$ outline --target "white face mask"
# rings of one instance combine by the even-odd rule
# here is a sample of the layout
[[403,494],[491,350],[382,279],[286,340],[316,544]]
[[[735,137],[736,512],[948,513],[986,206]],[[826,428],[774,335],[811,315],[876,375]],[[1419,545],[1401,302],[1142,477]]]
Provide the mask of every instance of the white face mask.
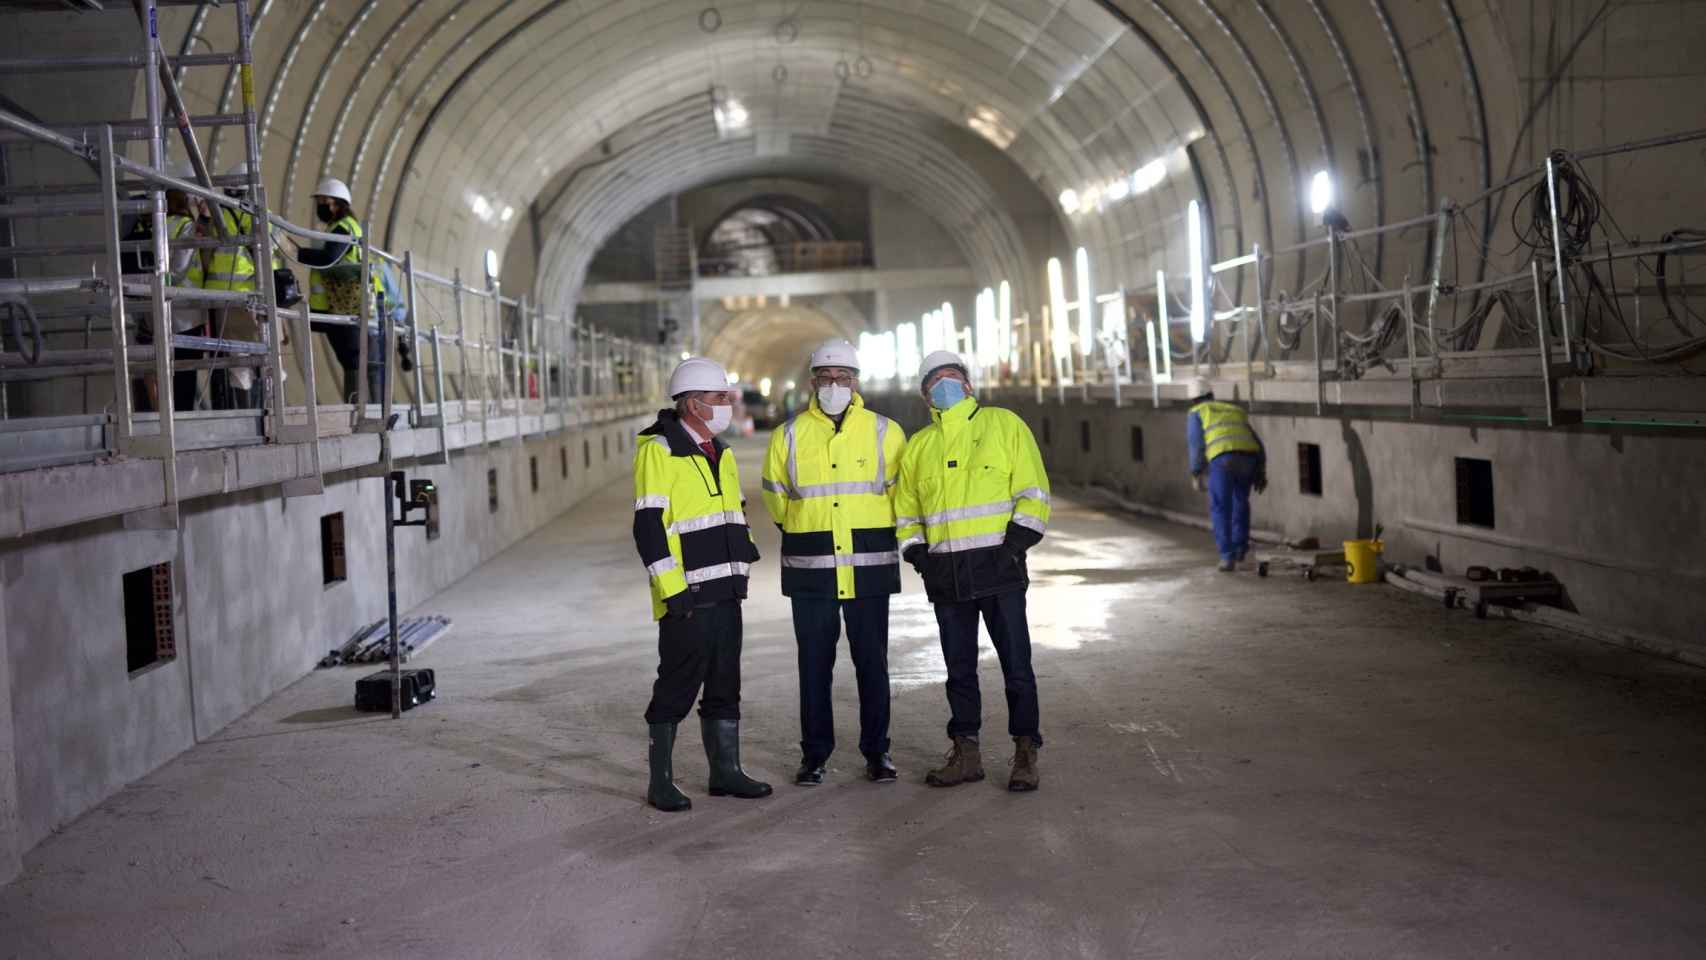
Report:
[[834,384],[819,386],[817,393],[817,399],[820,409],[829,416],[837,416],[843,413],[850,404],[853,393],[851,387]]
[[717,435],[726,430],[732,421],[733,411],[732,405],[713,405],[711,409],[712,413],[710,418],[704,422],[711,435]]

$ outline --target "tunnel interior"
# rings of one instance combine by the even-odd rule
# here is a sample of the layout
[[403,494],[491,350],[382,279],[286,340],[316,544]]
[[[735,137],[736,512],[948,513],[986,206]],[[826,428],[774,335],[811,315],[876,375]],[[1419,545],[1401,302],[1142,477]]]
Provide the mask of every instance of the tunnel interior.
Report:
[[[109,917],[134,954],[378,953],[431,933],[442,956],[735,952],[795,955],[856,943],[875,955],[1465,955],[1484,945],[1543,955],[1685,955],[1699,940],[1700,768],[1706,511],[1706,287],[1700,283],[1705,3],[1671,0],[138,0],[0,0],[0,838],[0,920],[31,955],[115,953],[87,904],[130,903]],[[812,423],[811,350],[842,338],[859,349],[862,404],[909,438],[941,419],[918,391],[926,353],[958,352],[977,402],[1035,445],[1058,515],[1025,574],[1050,740],[1037,810],[998,806],[1012,796],[923,789],[943,731],[944,627],[909,567],[890,616],[899,790],[872,798],[848,738],[819,802],[799,790],[743,821],[696,793],[695,826],[672,836],[638,800],[648,733],[632,703],[658,663],[630,512],[656,500],[635,474],[677,362],[705,356],[769,423],[725,434],[741,477],[717,523],[750,522],[748,764],[780,782],[795,763],[796,610],[778,587],[788,542],[764,514],[798,414]],[[397,608],[413,615],[453,609],[458,628],[418,662],[445,667],[445,697],[391,728],[341,708],[354,665],[314,666]],[[1215,555],[1188,434],[1209,395],[1245,416],[1265,470],[1251,523],[1258,561]],[[232,291],[222,217],[209,213],[166,242],[166,204],[277,215],[241,242],[302,288],[291,309],[263,281]],[[304,260],[329,178],[347,187],[367,273]],[[981,650],[989,766],[1007,760],[994,650]],[[1347,540],[1382,553],[1374,584],[1317,576]],[[417,877],[385,877],[363,843],[407,846],[424,823]],[[183,116],[216,196],[154,189],[161,174],[201,184],[175,116]],[[824,866],[867,891],[852,909],[823,884]],[[844,731],[858,714],[846,668],[835,693]],[[388,521],[431,502],[432,534]],[[279,918],[296,897],[319,919]]]

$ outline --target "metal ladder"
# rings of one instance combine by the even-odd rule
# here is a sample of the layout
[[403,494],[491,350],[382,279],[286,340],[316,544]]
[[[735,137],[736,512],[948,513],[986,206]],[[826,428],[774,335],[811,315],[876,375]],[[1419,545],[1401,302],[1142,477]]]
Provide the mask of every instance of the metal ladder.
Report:
[[[82,3],[93,15],[136,17],[136,50],[116,54],[0,59],[0,74],[48,74],[133,68],[139,70],[146,116],[127,120],[44,124],[11,110],[0,110],[0,144],[29,140],[54,146],[87,160],[99,173],[96,182],[25,186],[0,185],[0,218],[100,217],[100,238],[87,242],[0,247],[0,261],[25,261],[94,254],[99,262],[91,276],[0,280],[0,292],[13,299],[65,294],[97,294],[105,301],[75,306],[88,314],[107,313],[109,349],[45,350],[38,335],[33,356],[0,355],[0,382],[57,376],[88,377],[111,371],[114,394],[110,412],[97,415],[109,454],[160,461],[165,505],[153,518],[126,516],[130,526],[177,526],[177,458],[180,447],[171,386],[174,371],[260,365],[266,410],[260,413],[260,437],[269,443],[310,443],[314,473],[284,483],[287,497],[321,492],[316,405],[311,357],[302,357],[307,389],[306,423],[286,424],[281,330],[285,319],[274,300],[271,220],[260,163],[248,0],[214,5],[236,17],[236,51],[168,56],[159,36],[159,7],[193,5],[195,0]],[[240,247],[247,248],[256,268],[254,292],[208,290],[172,285],[169,270],[172,250]],[[193,116],[186,108],[176,75],[188,68],[234,67],[242,89],[241,112]],[[173,307],[249,308],[260,322],[262,343],[174,334]],[[213,211],[214,238],[169,241],[165,194],[169,187],[202,198]],[[241,126],[248,172],[241,176],[216,176],[208,167],[196,130]],[[137,366],[148,362],[157,386],[157,431],[141,430],[130,388]],[[168,176],[165,157],[169,130],[174,128],[197,178],[192,182]],[[148,217],[153,228],[150,240],[132,241],[121,236],[121,219],[129,213]],[[129,346],[127,332],[132,315],[150,317],[154,345]],[[124,273],[123,254],[135,251],[153,255],[153,267],[141,275]],[[225,210],[247,213],[252,231],[243,237],[230,236]],[[307,303],[294,317],[299,352],[310,348]],[[120,153],[122,143],[146,142],[147,164],[134,163]],[[209,350],[224,357],[174,361],[173,347]],[[236,203],[220,191],[227,188],[245,188],[245,200]],[[66,9],[56,2],[41,9]]]

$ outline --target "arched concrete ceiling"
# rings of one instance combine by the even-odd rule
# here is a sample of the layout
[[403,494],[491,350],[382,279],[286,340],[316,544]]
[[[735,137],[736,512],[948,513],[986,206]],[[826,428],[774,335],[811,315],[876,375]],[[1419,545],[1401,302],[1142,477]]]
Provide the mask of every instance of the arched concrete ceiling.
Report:
[[797,300],[785,307],[775,303],[761,308],[726,311],[719,305],[708,305],[700,319],[707,333],[704,352],[722,361],[729,368],[751,381],[767,375],[778,381],[804,373],[810,352],[823,341],[836,336],[856,338],[865,321],[855,306],[844,297],[832,297],[808,303]]
[[[372,225],[394,224],[386,243],[413,248],[429,264],[478,272],[481,253],[527,225],[521,213],[566,168],[621,135],[644,145],[564,196],[544,268],[553,295],[571,301],[586,258],[623,218],[668,192],[748,170],[834,173],[900,189],[957,233],[978,274],[1036,286],[1042,257],[1002,223],[1007,186],[992,182],[975,155],[930,133],[930,124],[975,131],[1049,197],[1106,182],[1159,157],[1169,173],[1155,190],[1062,219],[1071,242],[1091,248],[1099,286],[1142,285],[1157,265],[1183,263],[1179,212],[1195,197],[1211,210],[1217,252],[1295,242],[1310,228],[1303,211],[1307,177],[1319,167],[1337,171],[1345,211],[1358,225],[1430,212],[1443,196],[1477,193],[1515,137],[1517,92],[1511,50],[1487,0],[943,0],[763,0],[715,3],[717,29],[702,29],[706,0],[257,0],[256,64],[266,130],[264,157],[273,198],[302,220],[313,180],[324,172],[348,177]],[[170,8],[167,36],[186,49],[203,30],[216,47],[230,17],[203,9]],[[235,78],[203,67],[185,77],[197,110],[234,104]],[[719,140],[709,118],[713,86],[746,105],[751,127],[740,137]],[[1417,268],[1426,237],[1398,243],[1386,274]],[[700,123],[656,119],[699,98]]]

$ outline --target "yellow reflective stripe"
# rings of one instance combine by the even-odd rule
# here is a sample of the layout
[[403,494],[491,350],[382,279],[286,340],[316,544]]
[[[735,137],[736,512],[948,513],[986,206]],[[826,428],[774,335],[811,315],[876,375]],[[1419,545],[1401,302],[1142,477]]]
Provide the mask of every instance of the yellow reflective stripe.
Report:
[[1051,501],[1050,494],[1039,487],[1032,487],[1019,491],[1014,496],[1015,500],[1031,499],[1039,502],[1043,504],[1049,504]]
[[669,556],[659,560],[646,566],[648,573],[654,577],[660,576],[677,568],[677,562],[673,556]]
[[922,517],[906,516],[895,518],[895,524],[897,528],[903,528],[909,526],[919,525],[923,523]]
[[732,562],[719,564],[687,570],[685,574],[686,581],[690,584],[701,583],[712,580],[739,575],[744,576],[749,574],[750,564],[745,562]]
[[783,495],[789,495],[792,491],[787,485],[765,478],[761,480],[761,488],[766,491]]
[[995,533],[948,539],[929,545],[929,552],[933,554],[960,552],[983,548],[998,546],[1005,542],[1005,533]]
[[670,503],[668,496],[656,495],[650,495],[635,499],[635,511],[646,509],[667,509]]

